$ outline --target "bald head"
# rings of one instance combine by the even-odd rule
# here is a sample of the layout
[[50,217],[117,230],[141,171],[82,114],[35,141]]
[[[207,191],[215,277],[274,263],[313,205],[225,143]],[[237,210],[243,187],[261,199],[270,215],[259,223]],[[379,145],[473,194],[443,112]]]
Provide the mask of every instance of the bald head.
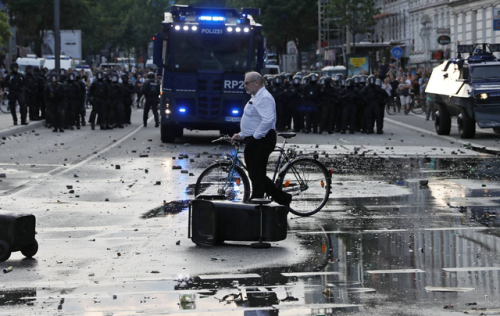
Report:
[[246,81],[254,81],[260,86],[264,85],[263,84],[263,79],[261,75],[257,72],[248,72],[245,76],[246,79],[249,79]]

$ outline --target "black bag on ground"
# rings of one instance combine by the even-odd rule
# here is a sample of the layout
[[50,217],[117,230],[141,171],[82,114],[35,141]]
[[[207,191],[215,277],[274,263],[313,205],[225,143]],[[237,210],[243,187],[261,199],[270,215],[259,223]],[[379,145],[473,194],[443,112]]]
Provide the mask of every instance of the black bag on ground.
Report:
[[[210,246],[227,241],[258,241],[262,232],[262,241],[274,242],[286,239],[287,233],[287,223],[288,207],[273,204],[268,204],[262,205],[230,202],[226,201],[212,201],[197,199],[192,201],[190,205],[189,228],[190,230],[188,235],[194,243],[200,246]],[[261,207],[262,209],[262,219],[261,216]]]
[[16,214],[1,211],[0,214],[0,262],[5,261],[9,258],[12,252],[17,251],[21,251],[23,255],[29,258],[35,255],[38,250],[38,244],[35,238],[35,233],[36,219],[34,215],[30,214]]

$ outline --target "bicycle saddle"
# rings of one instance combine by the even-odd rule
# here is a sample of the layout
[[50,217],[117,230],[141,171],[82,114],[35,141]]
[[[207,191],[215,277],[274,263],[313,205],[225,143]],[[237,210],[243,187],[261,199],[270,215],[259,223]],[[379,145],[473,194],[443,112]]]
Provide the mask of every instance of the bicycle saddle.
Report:
[[295,137],[296,135],[296,133],[292,132],[281,132],[283,133],[278,133],[278,136],[280,136],[286,139]]

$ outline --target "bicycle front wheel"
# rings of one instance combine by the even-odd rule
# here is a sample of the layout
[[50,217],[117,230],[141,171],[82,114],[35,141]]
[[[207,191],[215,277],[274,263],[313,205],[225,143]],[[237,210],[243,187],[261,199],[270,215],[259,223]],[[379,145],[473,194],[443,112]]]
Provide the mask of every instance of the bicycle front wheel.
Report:
[[294,214],[300,216],[308,216],[314,214],[323,208],[329,198],[331,187],[331,175],[322,163],[312,158],[300,158],[291,162],[280,176],[277,183],[282,190],[287,193],[292,194],[292,201],[290,205],[290,211]]
[[397,103],[395,100],[390,100],[392,101],[387,104],[386,105],[386,113],[390,115],[394,115],[398,112],[398,108]]
[[420,114],[424,113],[425,109],[423,100],[419,99],[414,99],[410,105],[410,110],[415,114]]
[[202,172],[197,180],[194,191],[195,197],[201,194],[208,195],[223,195],[225,200],[232,201],[248,201],[250,196],[250,183],[247,175],[240,167],[236,166],[232,172],[232,164],[229,162],[223,161],[225,162],[218,162],[210,166]]
[[0,111],[4,113],[10,113],[10,111],[8,103],[9,101],[6,99],[0,101]]

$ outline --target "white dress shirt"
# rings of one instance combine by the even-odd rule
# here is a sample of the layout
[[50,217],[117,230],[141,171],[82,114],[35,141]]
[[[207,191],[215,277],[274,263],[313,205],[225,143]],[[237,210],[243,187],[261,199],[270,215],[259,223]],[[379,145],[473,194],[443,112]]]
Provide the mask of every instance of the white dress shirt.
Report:
[[254,94],[245,106],[240,125],[241,132],[238,134],[243,138],[252,136],[256,139],[260,139],[266,135],[271,129],[275,129],[276,119],[276,105],[273,96],[269,93],[265,87],[262,87],[255,95]]

